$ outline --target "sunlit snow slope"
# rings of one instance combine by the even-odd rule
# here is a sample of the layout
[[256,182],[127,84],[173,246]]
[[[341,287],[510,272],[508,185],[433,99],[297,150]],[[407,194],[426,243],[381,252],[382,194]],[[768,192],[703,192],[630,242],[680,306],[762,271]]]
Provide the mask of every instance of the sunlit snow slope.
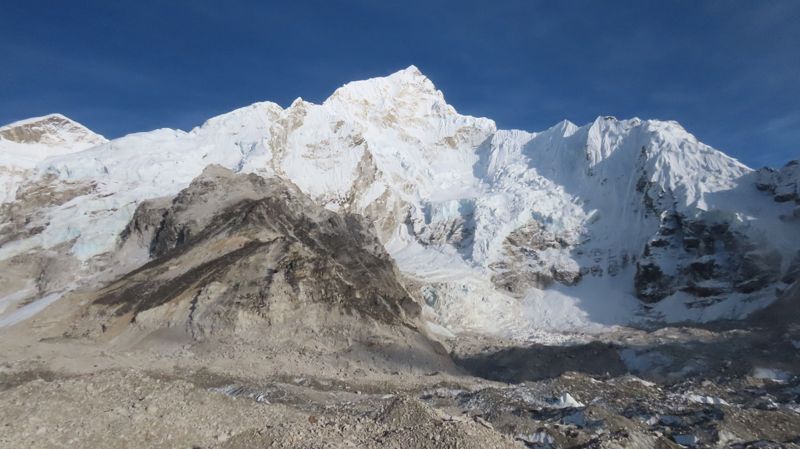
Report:
[[38,162],[50,156],[75,152],[106,142],[106,139],[81,125],[59,114],[52,114],[47,116],[32,118],[16,122],[0,127],[0,201],[4,202],[12,200],[18,184],[22,179],[29,175],[29,171],[35,167]]
[[[49,145],[43,136],[31,143],[8,140],[0,128],[0,165],[25,169],[0,173],[6,201],[0,235],[0,260],[33,264],[30,282],[16,281],[0,295],[18,295],[23,287],[36,297],[80,285],[61,279],[42,282],[43,264],[30,262],[32,257],[75,260],[74,276],[87,282],[114,268],[110,260],[119,259],[119,235],[143,199],[175,194],[210,164],[220,164],[236,171],[288,178],[325,207],[360,212],[371,219],[380,238],[430,306],[429,315],[452,332],[473,331],[544,340],[551,331],[589,331],[637,320],[703,320],[740,317],[773,301],[800,247],[794,195],[779,202],[757,186],[755,171],[701,142],[675,122],[604,117],[580,127],[566,121],[540,133],[497,129],[493,120],[459,115],[428,79],[413,66],[389,76],[346,84],[319,106],[297,98],[287,109],[270,102],[259,103],[219,116],[190,131],[162,129],[107,141],[91,133],[79,144],[93,147],[83,151],[67,138],[51,152],[31,151],[31,159],[16,150],[21,145]],[[60,192],[61,201],[22,198],[20,192]],[[148,255],[135,255],[136,263],[144,262]]]

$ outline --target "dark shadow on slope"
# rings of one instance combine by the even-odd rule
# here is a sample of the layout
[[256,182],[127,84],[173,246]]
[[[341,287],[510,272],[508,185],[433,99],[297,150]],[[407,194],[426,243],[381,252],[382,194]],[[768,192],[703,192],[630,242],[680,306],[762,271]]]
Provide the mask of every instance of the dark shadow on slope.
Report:
[[475,201],[471,201],[466,204],[462,202],[459,206],[458,212],[464,219],[463,227],[466,238],[463,239],[457,246],[457,250],[465,262],[472,259],[474,250],[474,236],[477,224],[475,217]]
[[489,173],[489,169],[491,164],[491,145],[494,134],[493,134],[487,138],[477,147],[476,152],[479,158],[473,166],[473,175],[479,179],[486,179]]
[[[783,326],[774,326],[771,316],[776,312],[766,310],[768,320],[754,319],[739,323],[739,328],[716,331],[683,327],[668,327],[641,337],[631,344],[594,342],[567,346],[530,345],[507,348],[492,352],[452,356],[455,363],[474,376],[502,382],[517,383],[557,377],[568,372],[577,372],[596,377],[616,376],[632,374],[647,380],[668,384],[694,379],[739,378],[753,374],[757,367],[800,375],[800,353],[796,346],[800,339],[800,320],[795,313],[791,319],[785,319]],[[800,286],[789,305],[794,312],[800,307]],[[687,333],[693,334],[685,339]]]
[[[179,296],[191,287],[220,277],[222,273],[227,271],[234,267],[236,262],[244,259],[271,243],[252,241],[240,248],[192,268],[185,273],[172,279],[155,282],[145,281],[128,285],[124,282],[115,283],[109,292],[95,300],[95,304],[118,306],[114,311],[115,315],[120,316],[130,312],[139,313],[162,305]],[[157,260],[163,263],[172,259],[168,257]],[[125,276],[122,281],[129,277]]]
[[473,355],[461,358],[453,355],[454,361],[472,375],[491,380],[513,383],[538,380],[556,377],[566,372],[580,372],[595,376],[616,376],[624,374],[627,370],[616,348],[612,345],[600,342],[570,346],[556,346],[536,345],[507,348],[496,352]]
[[751,315],[750,319],[753,323],[776,330],[788,330],[800,322],[800,279],[787,289],[787,291],[778,300],[763,309],[758,311]]

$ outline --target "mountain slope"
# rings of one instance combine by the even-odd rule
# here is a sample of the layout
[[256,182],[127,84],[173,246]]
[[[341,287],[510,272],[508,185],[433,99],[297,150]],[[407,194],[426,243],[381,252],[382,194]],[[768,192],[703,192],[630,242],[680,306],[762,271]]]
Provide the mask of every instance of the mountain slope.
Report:
[[319,207],[287,180],[234,173],[218,165],[209,166],[175,197],[143,201],[121,237],[121,247],[115,257],[122,266],[139,256],[150,261],[97,289],[84,289],[63,300],[74,304],[66,314],[51,322],[68,324],[64,335],[108,342],[119,348],[149,348],[153,345],[203,345],[222,351],[247,352],[257,348],[296,359],[300,353],[315,366],[327,363],[335,366],[362,358],[391,372],[412,365],[422,370],[454,370],[452,363],[440,345],[428,339],[422,325],[420,308],[397,279],[399,272],[362,217],[348,214],[338,214]]
[[[341,216],[317,206],[290,183],[278,178],[265,179],[255,175],[237,175],[221,166],[210,165],[186,188],[169,201],[142,202],[122,237],[123,253],[148,252],[151,260],[106,288],[96,304],[110,306],[114,315],[138,314],[167,303],[192,288],[204,292],[216,288],[216,294],[228,303],[218,307],[221,313],[234,313],[236,305],[281,321],[272,310],[300,309],[307,314],[312,303],[318,302],[343,308],[347,312],[391,324],[410,323],[421,314],[419,308],[395,278],[395,267],[362,218],[352,215]],[[290,296],[297,305],[280,304],[281,296]]]
[[[93,282],[115,268],[107,260],[119,248],[121,234],[143,200],[179,192],[210,163],[240,172],[287,178],[318,203],[332,210],[365,214],[401,270],[420,284],[419,294],[436,313],[440,323],[455,331],[473,330],[529,338],[543,330],[584,330],[642,320],[703,320],[740,317],[769,303],[797,251],[798,220],[791,219],[793,204],[777,202],[756,188],[758,173],[701,142],[674,122],[603,117],[581,127],[565,121],[541,133],[498,130],[491,120],[459,115],[430,81],[413,66],[389,76],[346,84],[319,106],[298,99],[285,109],[273,103],[258,103],[212,119],[189,132],[164,129],[126,136],[81,152],[51,157],[40,162],[24,188],[61,191],[66,185],[79,194],[56,204],[30,204],[27,198],[14,206],[34,218],[21,220],[0,249],[0,259],[25,265],[34,253],[47,260],[65,258],[77,261],[76,278]],[[38,283],[36,295],[70,287],[64,282]]]
[[59,114],[50,115],[23,120],[0,127],[0,202],[12,201],[18,185],[40,161],[50,156],[80,151],[107,142],[104,137],[91,131],[86,127]]

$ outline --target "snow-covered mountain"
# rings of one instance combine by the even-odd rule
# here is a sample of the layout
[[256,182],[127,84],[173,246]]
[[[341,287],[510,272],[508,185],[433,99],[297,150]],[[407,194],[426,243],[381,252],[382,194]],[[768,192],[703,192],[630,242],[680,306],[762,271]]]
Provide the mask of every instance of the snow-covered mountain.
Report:
[[86,149],[107,142],[104,137],[91,131],[82,125],[59,114],[50,115],[23,120],[0,127],[0,202],[12,201],[18,184],[37,163],[50,156],[70,153]]
[[701,142],[675,122],[601,117],[583,127],[564,121],[543,132],[498,130],[493,120],[459,115],[428,78],[413,66],[388,76],[348,83],[319,105],[296,99],[287,109],[270,102],[259,103],[213,118],[189,132],[161,129],[108,141],[59,115],[19,122],[0,129],[0,183],[5,186],[0,224],[0,308],[18,313],[13,304],[104,281],[147,261],[149,254],[121,254],[121,234],[144,199],[175,195],[212,163],[235,171],[287,178],[317,202],[331,210],[361,213],[371,220],[380,239],[427,305],[426,314],[440,332],[478,331],[525,338],[549,338],[551,330],[589,330],[641,320],[704,320],[741,317],[768,304],[794,278],[788,276],[798,259],[800,220],[796,203],[798,169],[756,172]]

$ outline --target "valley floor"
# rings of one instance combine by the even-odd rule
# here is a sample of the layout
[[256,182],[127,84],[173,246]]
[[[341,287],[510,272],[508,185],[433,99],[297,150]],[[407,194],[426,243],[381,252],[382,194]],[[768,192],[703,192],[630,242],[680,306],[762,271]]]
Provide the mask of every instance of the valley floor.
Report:
[[621,329],[586,342],[563,346],[546,346],[465,335],[446,344],[458,366],[450,372],[429,371],[410,364],[404,370],[390,371],[364,361],[363,354],[326,355],[213,344],[178,345],[168,341],[149,341],[147,347],[120,349],[108,344],[79,339],[47,337],[17,326],[3,330],[0,352],[0,448],[53,448],[68,447],[137,448],[464,448],[709,447],[800,447],[800,382],[798,378],[800,333],[789,330],[778,335],[762,330],[668,328],[652,332]]

